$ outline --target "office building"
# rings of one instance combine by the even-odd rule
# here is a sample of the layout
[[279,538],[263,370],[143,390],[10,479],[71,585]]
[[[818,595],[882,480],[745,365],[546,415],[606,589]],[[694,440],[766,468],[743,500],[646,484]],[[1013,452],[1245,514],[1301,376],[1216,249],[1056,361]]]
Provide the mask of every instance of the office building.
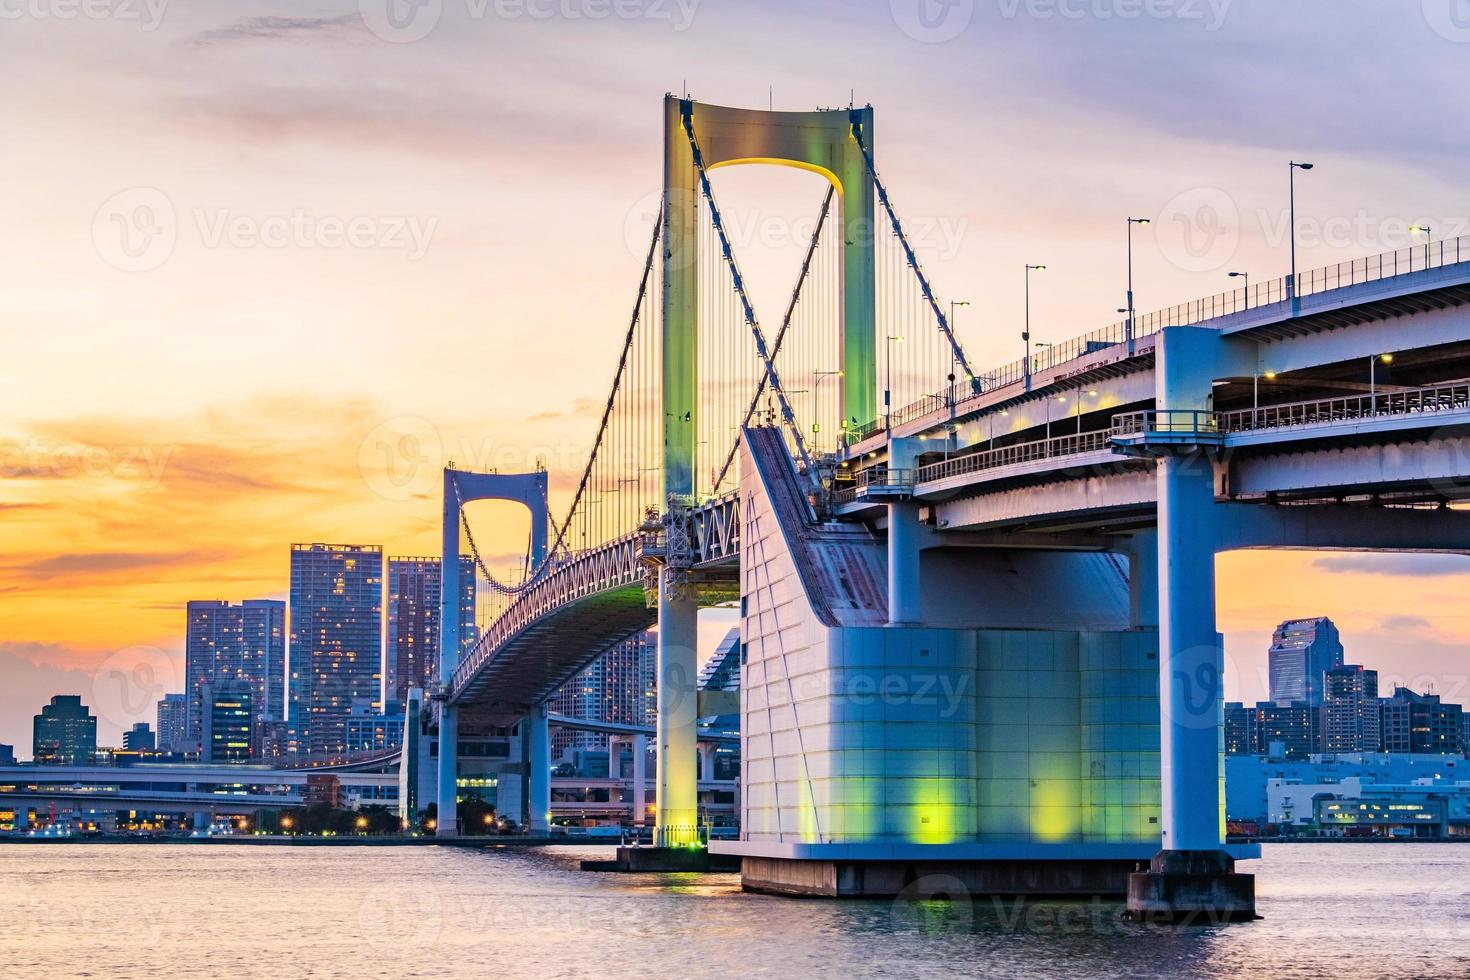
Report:
[[1256,735],[1258,751],[1274,758],[1298,759],[1319,752],[1321,744],[1320,727],[1321,709],[1300,700],[1283,704],[1271,701],[1256,704]]
[[1228,702],[1225,706],[1223,721],[1225,749],[1227,755],[1259,755],[1260,749],[1258,737],[1257,710],[1246,706],[1239,702]]
[[402,743],[405,719],[400,702],[390,701],[381,713],[374,710],[372,704],[360,702],[354,706],[346,722],[347,752],[354,755],[383,753],[399,747]]
[[16,762],[13,746],[5,743],[0,743],[0,766],[14,766]]
[[207,684],[201,689],[203,712],[203,760],[209,762],[245,762],[257,753],[256,711],[252,702],[253,692],[249,683],[237,682],[228,682],[217,688]]
[[1275,631],[1269,653],[1269,696],[1271,701],[1281,704],[1304,702],[1313,707],[1321,706],[1325,699],[1325,672],[1343,665],[1344,652],[1338,631],[1330,619],[1320,617],[1312,619],[1290,620],[1283,623]]
[[90,764],[96,756],[96,719],[77,695],[57,695],[33,719],[33,754],[36,764],[77,766]]
[[184,693],[169,693],[157,702],[156,742],[158,750],[166,752],[184,752],[188,750],[188,714],[187,699]]
[[347,751],[346,723],[354,703],[365,700],[381,711],[382,650],[383,556],[381,546],[317,544],[294,544],[291,549],[289,658],[290,682],[289,720],[295,754],[326,756],[342,755]]
[[147,723],[140,722],[134,724],[131,729],[123,734],[123,750],[131,752],[155,751],[156,747],[155,734]]
[[188,602],[185,665],[185,693],[188,700],[189,749],[198,751],[204,747],[202,687],[207,684],[221,691],[226,684],[232,692],[239,683],[248,686],[251,702],[256,712],[255,727],[267,719],[282,718],[285,704],[286,604],[278,600],[246,600],[236,606],[220,599]]
[[1328,670],[1325,675],[1325,697],[1323,739],[1323,752],[1377,752],[1380,746],[1380,719],[1377,672],[1358,665],[1346,665]]
[[[436,557],[390,557],[387,562],[385,698],[406,704],[408,690],[413,687],[429,690],[438,682],[438,672],[442,578],[442,560]],[[458,605],[462,648],[468,648],[478,638],[475,620],[476,576],[472,559],[463,555],[460,560],[460,599]]]
[[1395,753],[1465,753],[1462,739],[1463,713],[1461,705],[1441,703],[1439,695],[1417,693],[1398,686],[1391,697],[1380,700],[1381,743],[1383,751]]

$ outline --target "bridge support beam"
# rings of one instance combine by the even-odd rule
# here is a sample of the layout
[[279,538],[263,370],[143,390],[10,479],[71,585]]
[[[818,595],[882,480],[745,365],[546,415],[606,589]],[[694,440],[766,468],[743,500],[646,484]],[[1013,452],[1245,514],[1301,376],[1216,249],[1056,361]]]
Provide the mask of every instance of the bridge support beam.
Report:
[[675,846],[696,842],[698,817],[697,760],[697,598],[673,586],[672,573],[667,567],[661,571],[657,657],[658,675],[656,738],[656,845]]
[[638,734],[633,737],[632,750],[632,793],[633,807],[632,822],[634,827],[643,827],[646,823],[646,777],[647,739],[645,735]]
[[439,723],[437,809],[435,837],[458,837],[457,807],[458,749],[457,708],[448,702],[442,702]]
[[523,721],[523,738],[527,740],[526,750],[528,771],[527,788],[526,823],[532,835],[546,835],[550,830],[551,795],[550,790],[550,740],[547,705],[543,703],[535,708]]
[[892,501],[888,506],[888,620],[891,625],[917,625],[922,619],[920,577],[921,527],[918,504],[910,500]]

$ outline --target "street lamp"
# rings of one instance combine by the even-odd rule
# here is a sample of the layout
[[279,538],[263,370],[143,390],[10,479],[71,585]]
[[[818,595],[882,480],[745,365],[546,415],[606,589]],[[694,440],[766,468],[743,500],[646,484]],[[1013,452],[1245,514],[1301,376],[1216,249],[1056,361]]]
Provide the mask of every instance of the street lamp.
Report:
[[[958,366],[957,353],[952,349],[952,367],[949,378],[950,396],[950,403],[952,410],[955,404],[954,381]],[[967,307],[971,305],[968,301],[950,301],[950,317],[949,321],[952,335],[957,336],[955,311],[957,307]]]
[[820,405],[819,394],[821,382],[828,377],[842,377],[845,373],[840,370],[818,370],[814,372],[814,378],[812,387],[813,401],[813,411],[812,430],[814,437],[821,433],[818,419],[820,412]]
[[891,430],[891,379],[893,351],[891,346],[895,343],[901,343],[905,339],[900,335],[889,335],[885,338],[887,342],[885,364],[886,373],[884,399],[885,407],[885,427]]
[[1370,375],[1370,414],[1376,414],[1376,367],[1377,363],[1391,364],[1393,360],[1393,353],[1383,353],[1369,357]]
[[1409,231],[1411,236],[1415,233],[1422,233],[1426,236],[1425,255],[1426,256],[1425,265],[1426,270],[1430,267],[1431,255],[1431,240],[1432,227],[1425,225],[1415,225],[1410,227]]
[[1027,391],[1031,390],[1031,357],[1029,303],[1029,276],[1032,271],[1045,270],[1045,265],[1025,264],[1025,318],[1022,336],[1026,351],[1024,365],[1024,387]]
[[1127,217],[1128,265],[1127,306],[1126,337],[1128,347],[1128,354],[1132,355],[1134,351],[1134,318],[1135,312],[1133,282],[1132,247],[1132,229],[1135,224],[1145,225],[1150,223],[1150,219]]
[[1297,300],[1296,228],[1294,213],[1294,174],[1297,169],[1308,171],[1314,168],[1314,164],[1289,161],[1289,207],[1290,253],[1290,277],[1288,281],[1288,293],[1295,307]]
[[1244,282],[1244,309],[1249,309],[1250,305],[1249,288],[1249,273],[1232,271],[1227,274],[1232,278],[1243,278]]

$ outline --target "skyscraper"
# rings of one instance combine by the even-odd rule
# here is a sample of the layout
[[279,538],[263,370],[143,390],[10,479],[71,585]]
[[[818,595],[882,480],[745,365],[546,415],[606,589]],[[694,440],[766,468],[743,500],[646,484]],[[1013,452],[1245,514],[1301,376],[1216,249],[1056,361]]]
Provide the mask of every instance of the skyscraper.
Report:
[[1292,620],[1282,623],[1275,632],[1269,652],[1269,699],[1282,705],[1299,701],[1318,708],[1325,702],[1325,672],[1343,665],[1344,650],[1337,629],[1330,619],[1321,617],[1313,619]]
[[1328,752],[1378,752],[1380,745],[1380,727],[1377,672],[1358,665],[1345,665],[1325,672],[1325,725],[1323,733],[1323,749]]
[[96,719],[77,695],[57,695],[33,719],[33,755],[35,763],[46,765],[87,765],[93,761],[96,753]]
[[[656,636],[650,632],[644,632],[622,641],[601,656],[555,694],[550,703],[550,710],[554,713],[585,719],[641,725],[653,725],[656,708]],[[559,754],[569,746],[592,749],[605,745],[605,737],[594,733],[558,732],[553,735],[553,751]]]
[[291,553],[290,610],[290,719],[295,751],[336,756],[346,752],[346,720],[355,702],[366,701],[381,711],[383,566],[381,546],[358,545],[294,544]]
[[[389,557],[387,564],[386,698],[405,704],[410,687],[431,688],[438,680],[440,598],[442,589],[442,559],[435,557]],[[459,619],[463,647],[471,646],[476,638],[475,613],[476,582],[474,565],[470,556],[460,558],[460,586]]]
[[203,750],[203,708],[200,691],[205,684],[213,685],[217,691],[240,684],[248,686],[257,731],[264,720],[283,718],[285,703],[285,603],[279,600],[246,600],[237,606],[221,600],[189,601],[187,604],[185,691],[188,704],[188,743],[191,750]]
[[200,690],[203,708],[202,759],[211,762],[242,762],[259,753],[258,715],[252,703],[253,690],[247,683],[226,681],[217,687],[207,684]]
[[168,693],[157,704],[157,746],[160,751],[169,752],[186,752],[188,725],[187,699],[183,693]]

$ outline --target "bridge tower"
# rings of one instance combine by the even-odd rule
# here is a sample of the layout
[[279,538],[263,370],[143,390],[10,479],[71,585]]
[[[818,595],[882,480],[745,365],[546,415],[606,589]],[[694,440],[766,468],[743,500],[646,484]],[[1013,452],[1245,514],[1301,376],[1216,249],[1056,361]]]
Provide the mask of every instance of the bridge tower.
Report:
[[858,137],[872,153],[873,115],[872,107],[806,112],[777,112],[708,105],[668,95],[664,103],[663,280],[662,284],[664,495],[668,502],[669,562],[662,571],[659,592],[657,755],[657,839],[660,844],[684,843],[698,821],[696,726],[696,597],[687,584],[687,570],[680,567],[675,540],[682,535],[680,505],[694,497],[700,381],[698,374],[699,246],[699,174],[685,124],[691,122],[707,170],[746,163],[791,166],[822,175],[840,195],[843,238],[841,306],[841,416],[865,421],[876,416],[875,254],[874,187]]
[[[471,501],[491,499],[522,503],[531,513],[530,559],[532,574],[542,567],[547,556],[549,537],[548,475],[544,469],[522,474],[474,473],[452,469],[444,469],[440,617],[439,679],[442,690],[439,699],[438,811],[436,836],[457,836],[458,709],[445,697],[464,648],[459,622],[460,564],[459,539],[463,506]],[[528,776],[530,791],[526,809],[532,831],[545,831],[550,804],[549,767],[537,763],[547,761],[550,745],[537,743],[548,739],[544,706],[535,706],[521,723],[522,744],[529,747]]]

